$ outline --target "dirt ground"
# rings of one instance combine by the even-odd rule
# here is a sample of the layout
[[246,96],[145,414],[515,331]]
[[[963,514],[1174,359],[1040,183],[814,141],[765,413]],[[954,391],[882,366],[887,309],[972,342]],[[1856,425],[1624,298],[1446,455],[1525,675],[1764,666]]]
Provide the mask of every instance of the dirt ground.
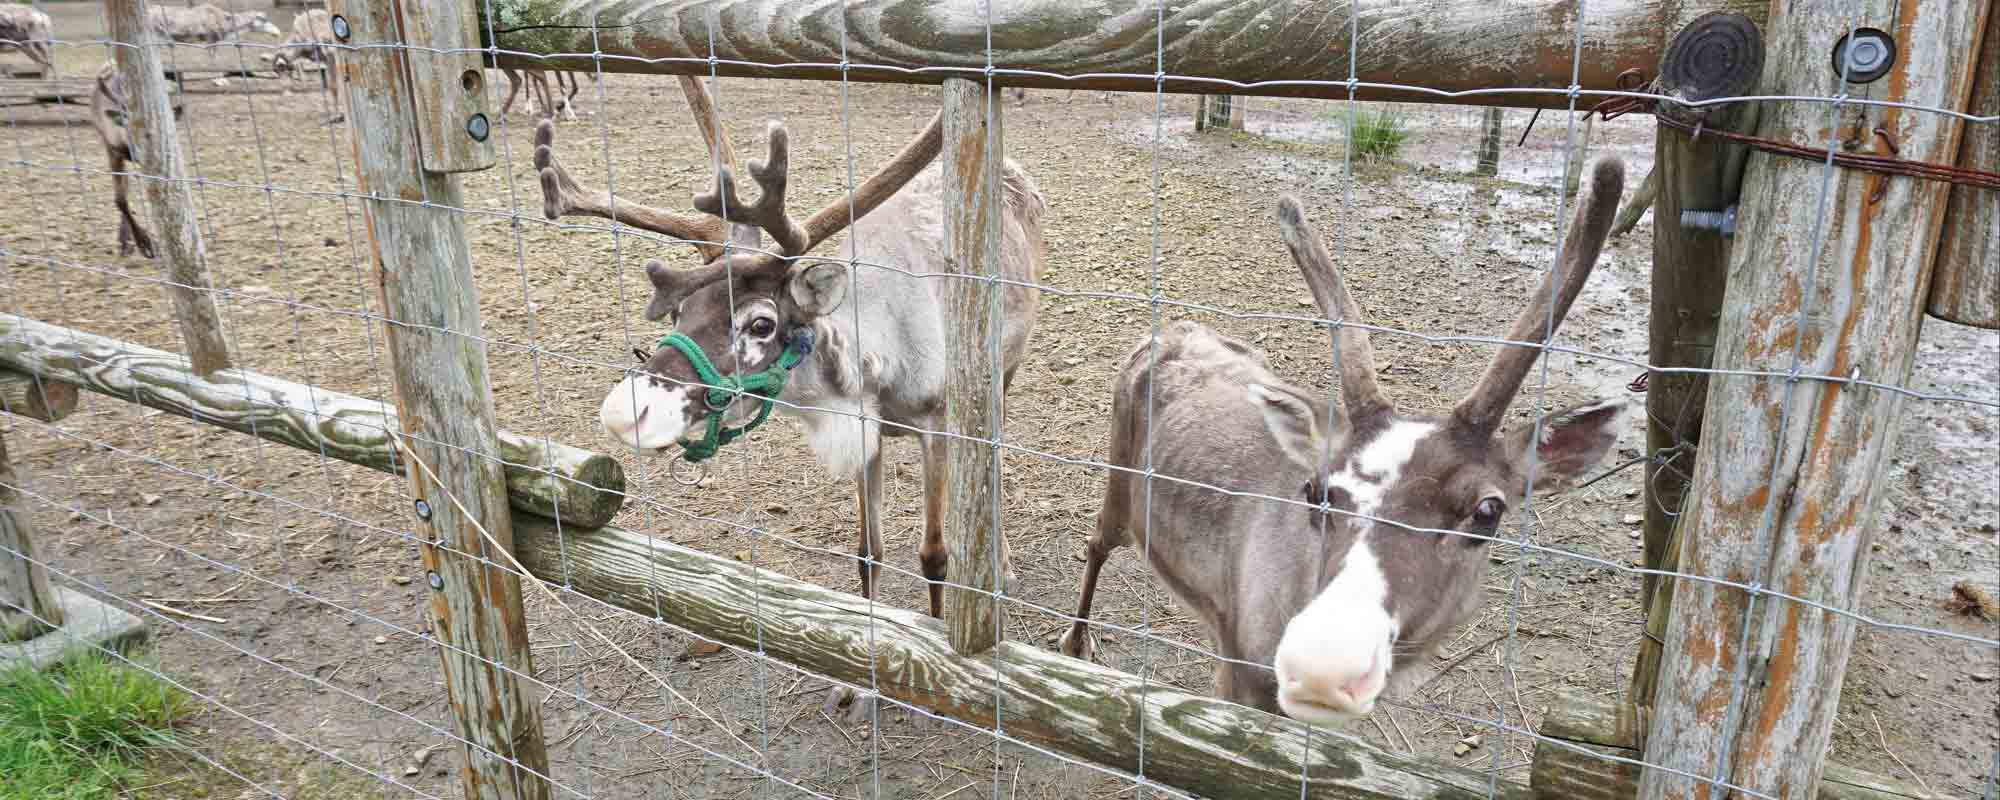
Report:
[[[1049,195],[1050,295],[1007,406],[1004,515],[1025,592],[1008,610],[1008,636],[1051,646],[1072,604],[1104,471],[1106,424],[1114,363],[1149,330],[1149,254],[1157,248],[1159,292],[1198,308],[1162,307],[1162,319],[1195,318],[1258,343],[1282,375],[1327,390],[1325,339],[1305,324],[1239,316],[1311,313],[1311,302],[1274,226],[1276,194],[1293,191],[1343,250],[1342,269],[1371,321],[1426,335],[1499,335],[1552,257],[1567,118],[1547,112],[1517,148],[1529,112],[1508,111],[1501,176],[1471,177],[1479,109],[1405,106],[1415,135],[1398,159],[1343,166],[1340,102],[1252,100],[1244,134],[1194,134],[1191,97],[1030,91],[1025,106],[1006,108],[1006,146]],[[458,796],[435,650],[422,641],[421,576],[400,480],[95,395],[56,427],[7,418],[9,445],[27,476],[34,523],[59,580],[200,615],[148,611],[165,665],[207,700],[216,767],[133,793],[145,797],[295,796],[331,769],[360,794]],[[877,730],[837,724],[819,711],[827,684],[748,654],[693,655],[673,628],[568,595],[567,609],[530,597],[535,666],[558,797],[1100,797],[1132,792],[1133,782],[958,727],[886,711]],[[632,497],[618,525],[854,592],[852,488],[814,466],[794,423],[782,418],[724,452],[698,490],[670,481],[663,461],[616,450],[594,426],[600,396],[662,329],[643,320],[645,259],[684,263],[689,253],[631,234],[560,230],[542,220],[528,118],[520,105],[497,129],[502,165],[462,179],[502,427],[616,454],[628,467]],[[243,367],[366,397],[389,397],[360,213],[345,128],[321,123],[329,102],[313,84],[237,80],[226,87],[190,83],[184,130],[210,259]],[[1496,546],[1483,610],[1442,649],[1444,660],[1478,649],[1459,667],[1348,730],[1382,747],[1475,765],[1525,783],[1532,741],[1478,724],[1495,719],[1532,729],[1561,692],[1621,696],[1641,632],[1637,576],[1604,564],[1635,565],[1643,499],[1636,467],[1577,491],[1536,499],[1535,552]],[[7,311],[163,349],[179,349],[156,263],[117,255],[109,176],[80,109],[0,108],[0,173],[15,182],[0,207]],[[1879,621],[1995,638],[2000,628],[1944,608],[1959,580],[2000,593],[2000,415],[1992,406],[1913,400],[1905,406],[1861,611]],[[2000,651],[1951,639],[1863,626],[1846,677],[1831,759],[1960,797],[1990,796],[2000,737]],[[767,118],[790,124],[794,205],[814,207],[840,195],[849,154],[858,175],[892,154],[937,108],[935,88],[726,79],[717,98],[739,153],[760,153]],[[610,75],[583,88],[583,119],[559,126],[561,156],[585,184],[613,181],[620,196],[680,209],[707,180],[704,151],[671,79]],[[1546,405],[1624,390],[1644,360],[1651,221],[1612,244],[1559,336],[1598,355],[1551,357]],[[1105,632],[1100,660],[1196,692],[1210,685],[1204,635],[1129,550],[1107,564],[1094,619],[1152,635]],[[1491,349],[1381,333],[1374,340],[1386,390],[1410,408],[1441,410],[1471,386]],[[2000,334],[1926,320],[1914,389],[1993,402],[2000,397]],[[924,605],[915,552],[922,523],[918,448],[899,439],[888,446],[885,604]],[[1624,157],[1634,188],[1650,165],[1652,127],[1638,114],[1598,125],[1592,147]],[[96,4],[53,4],[60,37],[77,42],[103,36]],[[682,695],[665,695],[578,622],[612,636]],[[108,55],[100,45],[59,46],[63,71],[86,75]],[[1639,456],[1644,437],[1635,420],[1604,465]],[[254,64],[256,51],[223,48],[212,57]],[[1485,645],[1517,624],[1513,648]],[[1455,744],[1477,733],[1481,746],[1456,756]]]

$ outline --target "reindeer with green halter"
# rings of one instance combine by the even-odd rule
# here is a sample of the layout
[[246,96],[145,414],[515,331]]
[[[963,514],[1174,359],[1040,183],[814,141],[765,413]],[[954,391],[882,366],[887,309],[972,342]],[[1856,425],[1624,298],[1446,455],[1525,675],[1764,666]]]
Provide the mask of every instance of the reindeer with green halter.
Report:
[[[703,264],[678,270],[650,260],[644,268],[654,291],[643,317],[653,321],[671,318],[671,330],[642,364],[607,393],[600,409],[600,425],[620,445],[698,463],[751,432],[775,410],[800,420],[815,458],[834,474],[856,479],[860,522],[859,569],[863,595],[875,597],[882,555],[882,438],[916,436],[924,453],[925,530],[918,561],[929,586],[930,614],[941,617],[947,553],[941,536],[950,463],[945,438],[949,342],[943,196],[942,168],[932,164],[942,145],[941,114],[865,181],[802,220],[787,216],[788,131],[775,121],[767,129],[768,157],[746,165],[761,194],[752,201],[738,196],[733,157],[698,78],[680,82],[720,169],[715,189],[692,198],[697,214],[650,207],[600,191],[587,191],[554,159],[552,120],[538,124],[535,154],[548,219],[569,215],[602,217],[693,243]],[[1004,165],[1000,279],[1003,283],[998,367],[1004,393],[1023,358],[1037,313],[1045,253],[1040,221],[1047,203],[1032,178],[1010,159]],[[851,703],[851,722],[873,714],[873,700],[842,690],[829,695],[829,711]],[[810,251],[863,216],[833,261],[808,258]],[[763,250],[764,232],[776,246]]]

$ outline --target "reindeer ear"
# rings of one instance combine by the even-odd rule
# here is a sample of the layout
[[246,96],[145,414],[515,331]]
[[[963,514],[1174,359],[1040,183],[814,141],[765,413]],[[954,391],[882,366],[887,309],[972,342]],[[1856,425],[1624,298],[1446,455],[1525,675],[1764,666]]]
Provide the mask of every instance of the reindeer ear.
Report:
[[657,321],[674,312],[681,299],[679,289],[673,282],[666,266],[658,260],[648,260],[643,267],[653,288],[653,295],[643,315],[647,321]]
[[[1568,487],[1585,472],[1595,467],[1617,439],[1632,405],[1627,397],[1587,402],[1566,408],[1549,415],[1542,421],[1540,443],[1532,446],[1535,460],[1533,491],[1557,491]],[[1505,455],[1522,475],[1526,474],[1536,427],[1530,420],[1506,436]]]
[[795,306],[803,313],[810,316],[819,316],[830,312],[841,304],[848,290],[848,277],[846,265],[842,263],[821,261],[802,265],[793,269],[786,283],[788,295]]
[[1245,386],[1247,397],[1261,414],[1268,430],[1283,452],[1295,462],[1309,469],[1317,469],[1323,457],[1323,438],[1318,427],[1319,421],[1311,405],[1288,393],[1275,388],[1253,383]]

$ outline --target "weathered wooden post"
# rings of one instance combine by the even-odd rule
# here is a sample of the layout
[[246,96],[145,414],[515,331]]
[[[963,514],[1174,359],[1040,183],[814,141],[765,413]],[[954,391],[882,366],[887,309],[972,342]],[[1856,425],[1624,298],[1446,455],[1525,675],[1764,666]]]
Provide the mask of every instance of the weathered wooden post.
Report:
[[392,0],[333,0],[331,26],[337,42],[357,47],[340,60],[338,80],[347,82],[348,119],[378,285],[401,429],[416,528],[431,589],[426,615],[439,647],[446,698],[465,746],[462,776],[466,797],[481,800],[544,800],[552,795],[538,705],[519,677],[534,674],[519,581],[495,549],[512,548],[512,525],[487,374],[487,360],[463,218],[454,210],[465,205],[456,173],[486,169],[494,164],[479,55],[471,51],[447,52],[476,44],[474,7],[467,4],[410,4]]
[[999,617],[994,596],[1008,571],[1003,535],[995,518],[1000,476],[998,446],[977,440],[995,437],[1005,416],[994,342],[1000,333],[1001,285],[993,280],[999,275],[1003,143],[1002,106],[982,82],[954,78],[944,82],[942,150],[945,218],[945,248],[953,277],[946,291],[951,329],[951,387],[946,401],[950,432],[967,439],[950,439],[950,474],[945,531],[948,555],[950,641],[959,654],[985,651],[997,643]]
[[1496,176],[1499,167],[1502,143],[1502,126],[1504,110],[1497,106],[1486,107],[1483,115],[1482,134],[1478,150],[1475,173],[1479,175],[1488,176]]
[[[1893,446],[1904,395],[1846,381],[1902,386],[1909,377],[1948,189],[1946,183],[1759,151],[1747,159],[1728,270],[1729,286],[1714,353],[1711,376],[1704,435],[1686,505],[1678,572],[1730,582],[1681,581],[1669,613],[1663,665],[1645,749],[1641,799],[1722,796],[1710,777],[1787,800],[1810,797],[1820,781],[1856,620],[1809,604],[1853,610],[1865,578],[1883,471]],[[1966,108],[1987,0],[1945,0],[1915,4],[1880,0],[1799,0],[1774,6],[1766,31],[1767,66],[1758,92],[1770,95],[1848,96],[1951,109]],[[1824,147],[1835,137],[1880,154],[1936,164],[1953,160],[1962,123],[1958,118],[1893,106],[1787,102],[1767,105],[1755,130],[1760,137]],[[1862,36],[1899,36],[1894,62],[1879,58],[1885,50],[1833,57],[1850,25],[1875,26]],[[1735,371],[1827,376],[1832,379],[1752,376]],[[1844,84],[1832,69],[1843,62],[1858,79]]]
[[148,0],[104,0],[112,39],[131,45],[113,48],[126,91],[128,108],[125,124],[132,154],[145,176],[140,180],[161,244],[159,251],[167,266],[167,290],[193,371],[205,376],[231,365],[228,343],[210,287],[203,238],[196,222],[189,174],[182,152],[155,37],[146,23]]
[[[1732,239],[1716,229],[1684,225],[1682,211],[1717,212],[1736,202],[1747,149],[1715,135],[1696,140],[1661,125],[1655,134],[1655,165],[1646,183],[1654,187],[1653,263],[1650,298],[1648,363],[1657,368],[1709,368],[1720,322]],[[1644,567],[1655,570],[1671,570],[1679,557],[1672,543],[1701,434],[1708,379],[1703,372],[1663,372],[1650,376],[1647,388],[1647,452],[1655,457],[1645,465]],[[1726,12],[1703,15],[1679,30],[1667,46],[1652,92],[1690,102],[1751,93],[1764,66],[1763,33],[1744,15]],[[1648,573],[1642,581],[1641,606],[1649,614],[1629,693],[1631,703],[1651,704],[1673,584]],[[1746,131],[1756,124],[1757,104],[1729,104],[1695,107],[1659,102],[1653,110],[1657,118],[1722,131]]]
[[[2000,192],[1968,186],[1954,186],[1951,192],[1939,243],[1939,254],[1926,311],[1939,319],[1987,329],[2000,329]],[[1981,64],[1968,112],[1976,116],[2000,115],[2000,7],[1988,10],[1982,48],[1974,63]],[[1956,162],[1959,168],[1993,170],[2000,162],[2000,123],[1966,124]]]
[[[27,511],[19,506],[18,478],[13,469],[4,438],[0,435],[0,642],[27,640],[64,623],[62,608],[33,549],[33,529]],[[0,411],[47,422],[59,420],[74,409],[78,393],[74,388],[14,372],[0,372]]]

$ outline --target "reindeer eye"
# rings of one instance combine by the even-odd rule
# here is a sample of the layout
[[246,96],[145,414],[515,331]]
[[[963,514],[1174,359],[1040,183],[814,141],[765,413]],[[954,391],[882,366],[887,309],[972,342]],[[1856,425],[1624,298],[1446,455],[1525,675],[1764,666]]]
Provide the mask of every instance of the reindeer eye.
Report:
[[1505,510],[1505,502],[1499,497],[1488,497],[1479,501],[1475,508],[1473,515],[1474,522],[1483,527],[1489,527],[1497,525],[1501,516]]
[[748,330],[750,335],[760,338],[769,337],[775,330],[775,325],[774,321],[768,318],[757,318],[751,322]]

